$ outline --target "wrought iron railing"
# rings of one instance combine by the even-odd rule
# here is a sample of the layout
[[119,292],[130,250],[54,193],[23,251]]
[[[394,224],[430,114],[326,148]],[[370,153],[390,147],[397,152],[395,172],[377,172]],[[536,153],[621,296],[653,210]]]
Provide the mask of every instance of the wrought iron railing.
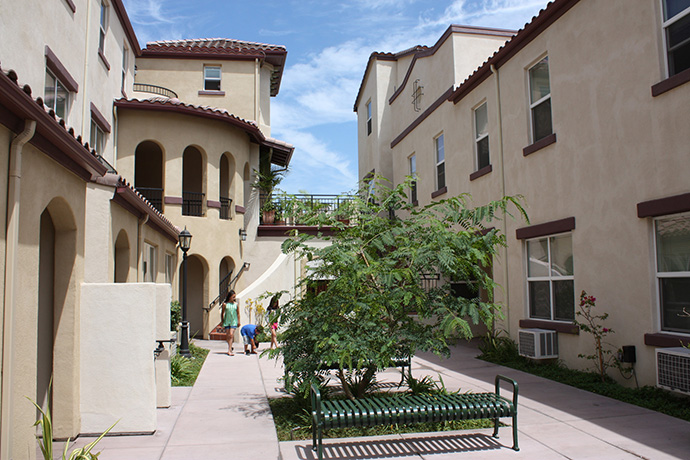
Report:
[[182,215],[191,216],[203,216],[203,203],[205,194],[197,192],[189,192],[183,191]]
[[231,218],[230,207],[232,200],[231,198],[224,197],[220,197],[220,219],[227,220]]
[[[304,223],[303,217],[314,212],[325,213],[337,219],[345,219],[350,215],[349,206],[353,200],[353,196],[343,195],[325,195],[297,194],[295,195],[287,195],[273,196],[270,200],[270,206],[268,197],[265,195],[260,195],[260,203],[262,211],[261,224],[266,225],[298,225]],[[269,218],[272,213],[274,215],[273,219]],[[276,211],[273,213],[269,212],[272,210]]]
[[148,200],[154,208],[163,213],[163,188],[137,187],[136,186],[136,190]]
[[160,95],[165,97],[172,98],[178,98],[177,93],[167,88],[156,85],[140,83],[133,83],[133,90],[136,92],[143,92]]

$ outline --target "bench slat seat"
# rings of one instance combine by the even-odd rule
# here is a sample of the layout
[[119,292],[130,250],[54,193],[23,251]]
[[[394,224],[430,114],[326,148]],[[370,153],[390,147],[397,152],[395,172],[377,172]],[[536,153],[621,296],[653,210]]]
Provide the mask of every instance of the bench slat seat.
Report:
[[[322,433],[323,429],[427,422],[437,422],[457,420],[490,419],[494,421],[494,437],[498,437],[498,419],[504,417],[512,417],[513,439],[513,450],[519,450],[517,443],[517,402],[518,386],[514,380],[498,375],[495,380],[496,391],[492,393],[472,393],[441,395],[402,395],[375,397],[356,400],[321,400],[320,393],[317,387],[312,384],[312,421],[313,449],[318,451],[319,459],[322,459]],[[502,379],[513,386],[513,400],[501,396],[499,383]]]

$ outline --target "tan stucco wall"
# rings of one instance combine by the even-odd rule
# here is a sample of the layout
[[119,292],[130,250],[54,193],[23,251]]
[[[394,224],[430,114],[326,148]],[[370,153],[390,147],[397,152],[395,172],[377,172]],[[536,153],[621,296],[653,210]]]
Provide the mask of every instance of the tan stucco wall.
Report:
[[[637,352],[636,372],[641,385],[654,385],[655,373],[654,347],[644,345],[644,334],[659,332],[659,308],[656,296],[652,219],[637,218],[636,204],[644,201],[688,193],[690,133],[683,122],[690,114],[687,103],[690,87],[686,84],[658,97],[652,97],[650,87],[665,78],[658,5],[653,2],[636,3],[581,1],[498,69],[498,75],[494,74],[456,103],[444,103],[392,149],[394,183],[399,183],[408,172],[407,158],[413,153],[417,154],[418,192],[420,205],[430,202],[435,186],[434,137],[443,131],[445,143],[447,193],[437,199],[469,192],[476,206],[503,195],[522,195],[532,225],[570,217],[576,218],[576,229],[572,232],[576,305],[582,289],[596,297],[599,310],[610,314],[606,325],[616,331],[610,338],[614,346],[635,345]],[[509,248],[495,259],[494,277],[503,288],[495,292],[497,299],[507,305],[505,319],[497,324],[516,338],[520,320],[528,318],[524,243],[516,239],[515,230],[527,223],[510,217],[505,224],[495,223],[506,230]],[[548,53],[549,59],[553,124],[557,142],[524,157],[523,148],[531,144],[530,133],[527,69]],[[469,175],[476,170],[473,110],[485,100],[488,108],[491,172],[471,182]],[[578,335],[560,333],[560,357],[569,367],[587,368],[591,363],[576,356],[593,351],[593,337],[583,332]],[[369,165],[379,153],[362,140],[364,105],[358,109],[361,163]],[[389,142],[404,130],[408,125],[394,124]],[[367,79],[362,102],[366,102],[372,79]],[[620,30],[633,30],[631,34],[619,34]],[[500,92],[500,107],[497,97],[497,79]]]

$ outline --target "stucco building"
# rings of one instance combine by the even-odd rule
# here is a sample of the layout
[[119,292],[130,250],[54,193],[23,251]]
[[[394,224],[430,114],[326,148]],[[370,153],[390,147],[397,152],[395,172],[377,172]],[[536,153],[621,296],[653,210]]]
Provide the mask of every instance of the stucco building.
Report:
[[[604,325],[616,332],[608,337],[613,347],[635,346],[639,385],[655,385],[657,370],[656,350],[690,343],[690,283],[690,185],[690,134],[685,121],[690,115],[689,35],[683,25],[690,17],[690,3],[663,0],[627,1],[555,0],[519,32],[452,26],[432,48],[420,47],[395,54],[374,52],[369,59],[354,109],[358,116],[360,178],[375,171],[400,184],[408,174],[416,176],[416,191],[410,199],[421,204],[468,192],[476,205],[507,195],[522,195],[530,222],[509,218],[500,224],[509,244],[493,262],[493,277],[503,288],[493,293],[504,306],[504,318],[495,323],[516,341],[524,338],[519,332],[537,328],[560,345],[556,355],[570,367],[584,368],[592,364],[577,356],[594,352],[594,339],[573,325],[582,289],[596,297],[597,311],[610,313]],[[467,50],[479,41],[494,48],[480,57]],[[690,381],[685,378],[683,391],[690,392]],[[690,356],[679,349],[681,360],[690,360]]]
[[[0,0],[0,170],[0,215],[2,219],[0,253],[4,263],[0,286],[2,293],[0,458],[34,458],[36,449],[34,422],[38,415],[26,396],[47,405],[51,380],[54,430],[56,439],[100,432],[119,419],[113,433],[150,433],[156,430],[156,408],[170,405],[169,345],[157,341],[170,339],[170,302],[179,297],[182,254],[177,245],[179,231],[185,227],[194,235],[188,257],[188,314],[192,334],[207,337],[220,318],[213,301],[230,285],[256,295],[265,289],[280,290],[294,285],[295,262],[279,256],[280,239],[257,242],[258,198],[249,183],[261,160],[286,168],[294,147],[270,137],[270,98],[277,95],[287,52],[284,47],[223,39],[151,43],[142,51],[121,0],[58,0],[49,2]],[[271,266],[276,276],[260,278]]]

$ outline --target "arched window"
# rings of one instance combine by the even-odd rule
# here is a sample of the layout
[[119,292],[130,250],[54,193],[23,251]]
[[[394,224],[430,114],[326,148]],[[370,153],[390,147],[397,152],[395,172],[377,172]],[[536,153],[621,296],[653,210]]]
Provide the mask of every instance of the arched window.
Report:
[[183,203],[182,214],[188,216],[204,216],[204,210],[205,195],[204,190],[204,161],[203,156],[199,149],[193,146],[189,146],[184,150],[183,157],[183,169],[182,173],[183,191]]
[[124,229],[119,232],[115,243],[114,276],[114,283],[126,283],[129,273],[130,247],[126,231]]
[[225,153],[221,156],[220,165],[220,177],[219,200],[221,205],[220,212],[220,219],[232,219],[232,209],[231,207],[233,199],[233,180],[235,172],[235,162],[233,157],[229,153]]

